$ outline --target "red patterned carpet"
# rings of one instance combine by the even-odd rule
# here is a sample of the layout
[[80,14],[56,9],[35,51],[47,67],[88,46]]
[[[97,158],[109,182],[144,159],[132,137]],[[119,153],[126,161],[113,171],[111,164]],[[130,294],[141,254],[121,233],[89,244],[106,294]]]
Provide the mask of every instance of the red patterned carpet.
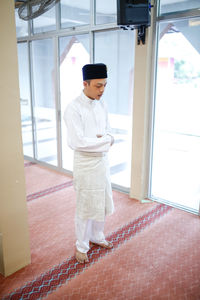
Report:
[[127,195],[117,192],[113,192],[116,210],[112,217],[107,218],[105,232],[109,240],[113,241],[114,247],[112,251],[94,247],[89,252],[89,263],[82,265],[77,263],[74,258],[74,245],[75,241],[74,228],[75,195],[72,185],[72,178],[54,171],[50,171],[37,165],[25,162],[26,177],[32,261],[30,265],[6,278],[0,275],[0,299],[40,299],[46,297],[50,299],[100,299],[117,299],[158,300],[162,299],[177,300],[200,300],[200,217],[157,203],[141,204],[137,201],[130,199]]
[[112,299],[119,300],[123,299],[136,300],[160,300],[164,299],[177,300],[196,300],[200,299],[200,239],[199,235],[200,229],[199,221],[196,217],[192,218],[190,215],[174,210],[170,211],[150,226],[149,226],[108,255],[104,257],[91,267],[50,295],[47,299],[68,299],[73,300],[77,299],[86,300],[99,299],[103,300]]

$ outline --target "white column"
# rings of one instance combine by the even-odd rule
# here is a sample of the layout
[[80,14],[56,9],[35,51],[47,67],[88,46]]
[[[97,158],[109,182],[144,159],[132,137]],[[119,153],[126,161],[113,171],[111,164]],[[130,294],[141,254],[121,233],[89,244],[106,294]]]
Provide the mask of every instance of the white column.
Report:
[[25,188],[24,166],[21,129],[20,104],[18,73],[17,48],[14,10],[14,0],[1,0],[0,3],[0,89],[0,272],[5,276],[9,275],[30,263],[29,235],[27,217],[27,208]]
[[[131,180],[130,197],[141,201],[147,198],[148,192],[149,167],[150,157],[150,138],[151,128],[152,94],[152,90],[151,86],[152,80],[152,50],[154,46],[153,43],[153,37],[152,33],[153,29],[153,17],[152,20],[152,26],[146,30],[146,40],[144,46],[141,42],[139,46],[136,39],[135,54],[135,66],[134,91],[133,108],[132,147]],[[136,38],[137,40],[137,33]]]

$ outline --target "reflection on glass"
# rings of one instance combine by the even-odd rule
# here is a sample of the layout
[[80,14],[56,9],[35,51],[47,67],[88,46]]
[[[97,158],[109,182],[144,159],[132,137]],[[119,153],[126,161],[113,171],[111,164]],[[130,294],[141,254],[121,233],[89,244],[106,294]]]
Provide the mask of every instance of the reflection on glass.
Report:
[[73,153],[71,149],[67,145],[67,138],[66,127],[63,120],[63,114],[66,107],[68,103],[72,101],[75,97],[79,96],[83,88],[82,71],[82,66],[90,62],[89,47],[89,36],[85,34],[75,36],[63,37],[59,39],[60,57],[60,81],[61,103],[61,110],[62,134],[62,160],[63,168],[72,171],[73,165]]
[[90,23],[90,0],[86,0],[82,1],[76,0],[70,1],[72,0],[61,0],[60,3],[61,13],[60,11],[61,17],[61,27],[64,28],[70,27],[81,26],[86,25]]
[[153,197],[161,198],[195,210],[199,209],[200,193],[200,124],[199,120],[200,104],[199,98],[200,82],[200,46],[199,42],[200,24],[200,19],[193,19],[160,24],[160,36],[158,58],[158,70],[156,100],[154,141],[153,150],[152,185],[150,190]]
[[133,85],[134,63],[134,31],[111,31],[107,32],[95,33],[95,63],[102,62],[106,64],[108,68],[108,83],[103,97],[108,105],[110,124],[115,138],[115,142],[110,151],[111,175],[112,182],[124,187],[130,187],[130,177],[131,143],[131,118],[133,95]]
[[56,28],[56,22],[55,11],[55,7],[54,5],[51,9],[39,16],[33,19],[33,31],[35,34],[38,33],[46,32],[55,30]]
[[33,75],[34,97],[34,113],[36,128],[36,158],[41,161],[47,162],[54,165],[57,165],[57,151],[56,128],[55,101],[55,70],[54,61],[53,44],[53,40],[49,39],[45,39],[43,40],[37,40],[32,42],[32,57]]
[[160,0],[160,13],[162,14],[176,12],[183,11],[187,10],[200,8],[200,1],[198,0],[188,0],[190,1],[184,0]]
[[96,24],[103,24],[112,23],[116,22],[117,16],[117,7],[116,5],[117,1],[115,0],[108,0],[110,1],[104,0],[96,0]]
[[28,53],[28,47],[27,43],[18,43],[18,54],[19,76],[20,93],[21,115],[22,136],[23,140],[23,149],[24,155],[31,157],[33,157],[33,151],[32,130],[32,125],[31,108],[30,95],[29,74]]
[[16,33],[17,37],[23,37],[28,35],[28,22],[23,20],[20,17],[19,19],[18,10],[19,9],[15,9],[15,15],[16,29]]

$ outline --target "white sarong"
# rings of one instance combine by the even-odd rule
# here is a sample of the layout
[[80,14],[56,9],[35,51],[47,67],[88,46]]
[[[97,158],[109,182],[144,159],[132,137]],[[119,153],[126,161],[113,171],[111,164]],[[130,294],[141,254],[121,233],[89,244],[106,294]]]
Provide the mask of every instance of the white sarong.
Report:
[[114,207],[112,195],[108,157],[107,153],[95,153],[74,151],[74,168],[73,173],[74,181],[74,185],[76,192],[76,216],[82,219],[88,219],[95,220],[101,222],[105,220],[105,216],[112,214],[114,210]]

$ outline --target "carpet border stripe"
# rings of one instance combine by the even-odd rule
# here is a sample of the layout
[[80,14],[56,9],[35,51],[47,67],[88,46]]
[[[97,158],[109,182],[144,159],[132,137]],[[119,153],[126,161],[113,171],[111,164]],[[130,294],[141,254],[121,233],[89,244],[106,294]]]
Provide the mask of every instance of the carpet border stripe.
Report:
[[82,272],[97,261],[112,251],[116,249],[122,244],[129,240],[134,236],[152,224],[157,220],[163,216],[173,208],[164,204],[158,204],[156,207],[139,217],[131,222],[120,228],[115,232],[111,233],[107,238],[108,240],[112,241],[114,249],[110,250],[96,246],[92,247],[88,253],[89,263],[81,264],[77,262],[74,256],[70,258],[41,275],[34,280],[28,283],[22,287],[16,290],[3,298],[3,300],[10,300],[41,299],[51,293],[71,279]]
[[35,162],[25,162],[24,165],[24,167],[28,167],[33,165],[37,165],[36,164]]
[[38,192],[36,192],[27,196],[27,201],[31,201],[35,199],[37,199],[41,197],[43,197],[50,194],[61,190],[65,188],[69,187],[73,185],[73,180],[69,180],[71,181],[68,181],[58,185],[45,189]]

